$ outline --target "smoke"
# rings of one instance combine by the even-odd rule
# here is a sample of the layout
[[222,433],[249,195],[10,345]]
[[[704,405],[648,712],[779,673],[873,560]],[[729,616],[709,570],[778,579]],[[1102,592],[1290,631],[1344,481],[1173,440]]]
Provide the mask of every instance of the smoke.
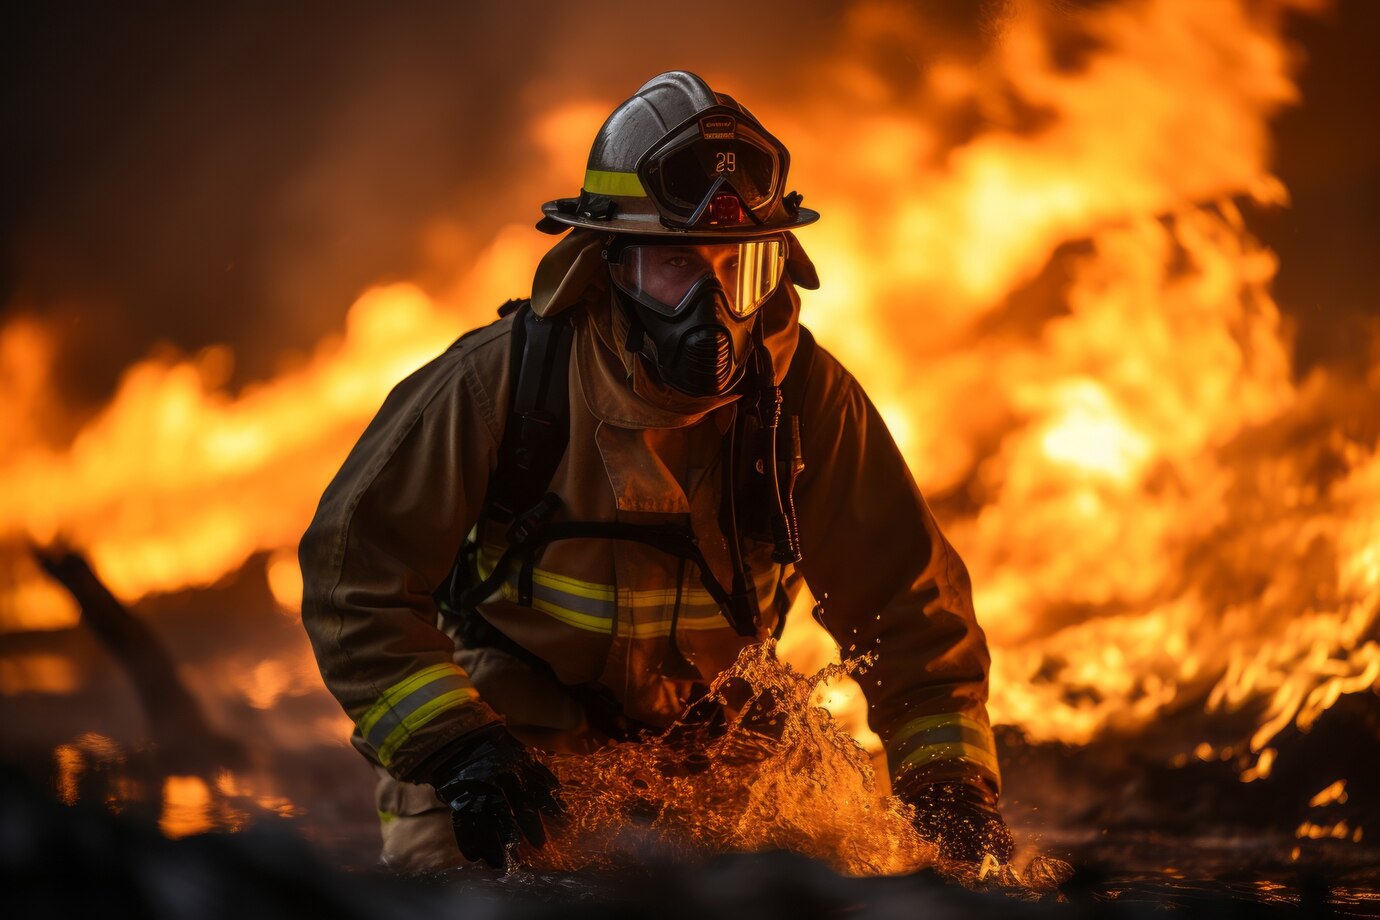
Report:
[[[507,223],[537,215],[533,191],[550,198],[577,189],[583,160],[550,175],[525,126],[563,99],[589,98],[611,107],[648,76],[675,65],[732,76],[738,85],[784,90],[814,60],[836,14],[830,4],[762,3],[739,9],[727,27],[713,17],[631,3],[540,4],[417,4],[400,11],[364,4],[251,5],[217,9],[169,4],[133,12],[117,9],[32,8],[6,31],[19,40],[9,60],[6,200],[9,204],[0,292],[7,315],[39,315],[63,340],[55,379],[69,404],[90,409],[108,399],[120,371],[164,340],[187,352],[224,342],[238,355],[235,383],[273,376],[285,350],[304,350],[341,324],[344,309],[363,288],[382,279],[425,277],[429,268],[452,272]],[[517,277],[512,292],[521,294],[528,279]]]
[[[542,112],[581,98],[611,107],[651,73],[689,66],[748,100],[792,100],[805,90],[834,93],[862,80],[893,101],[915,91],[940,59],[973,59],[1001,43],[1016,14],[1041,9],[1063,65],[1075,68],[1096,41],[1074,25],[1081,3],[756,3],[736,9],[728,22],[690,6],[605,2],[572,6],[545,0],[519,5],[423,3],[388,12],[369,4],[243,5],[226,10],[176,4],[76,10],[60,4],[7,12],[4,101],[10,127],[1,197],[6,217],[0,241],[0,317],[39,316],[60,338],[53,379],[64,403],[83,416],[107,400],[121,370],[165,340],[185,353],[222,342],[235,350],[234,384],[272,377],[286,358],[340,327],[344,307],[371,282],[441,275],[470,258],[503,224],[534,214],[535,199],[573,192],[583,158],[554,173],[522,130]],[[1378,123],[1361,98],[1340,91],[1360,50],[1334,46],[1365,34],[1364,21],[1347,30],[1297,21],[1319,50],[1311,66],[1325,77],[1305,113],[1281,121],[1284,163],[1319,188],[1336,245],[1319,245],[1320,220],[1294,175],[1286,176],[1300,204],[1296,221],[1269,223],[1271,245],[1302,247],[1307,257],[1287,259],[1282,285],[1299,292],[1310,359],[1352,355],[1356,338],[1320,319],[1345,314],[1354,325],[1361,304],[1353,273],[1304,269],[1324,259],[1332,266],[1377,240],[1377,221],[1346,191],[1374,176],[1377,144],[1339,136]],[[992,106],[952,114],[940,132],[954,142],[1003,114]],[[1369,5],[1348,3],[1349,21],[1376,15]],[[828,66],[842,53],[859,65],[845,75]],[[861,33],[842,24],[861,16],[875,24]],[[1324,297],[1313,281],[1347,293]]]

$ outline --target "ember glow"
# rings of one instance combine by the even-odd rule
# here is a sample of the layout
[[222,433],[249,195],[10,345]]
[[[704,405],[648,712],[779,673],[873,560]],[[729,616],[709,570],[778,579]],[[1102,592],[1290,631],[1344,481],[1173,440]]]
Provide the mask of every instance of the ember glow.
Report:
[[[978,610],[993,647],[992,717],[1037,739],[1084,743],[1105,732],[1133,732],[1170,709],[1253,713],[1245,780],[1269,773],[1275,736],[1292,724],[1306,729],[1343,694],[1371,691],[1380,679],[1380,454],[1380,365],[1367,382],[1293,373],[1288,332],[1270,292],[1277,262],[1246,228],[1242,205],[1284,205],[1288,192],[1270,172],[1270,118],[1299,101],[1281,17],[1319,3],[1160,0],[1098,6],[1077,16],[1086,46],[1071,63],[1056,42],[1073,25],[1017,3],[997,44],[980,57],[930,60],[913,93],[899,96],[866,67],[864,51],[884,34],[923,35],[926,25],[892,3],[856,3],[844,21],[840,50],[797,99],[759,98],[728,73],[703,75],[743,97],[793,152],[793,182],[825,219],[801,234],[823,284],[804,297],[805,321],[860,379],[888,419],[913,471],[973,574]],[[536,202],[577,189],[590,138],[618,98],[556,99],[529,131],[561,187],[535,187],[526,176],[491,177],[524,188],[531,203],[448,288],[396,282],[362,292],[342,328],[296,368],[232,393],[224,384],[234,356],[225,348],[130,366],[113,398],[68,443],[54,444],[36,420],[50,412],[48,372],[63,343],[38,321],[14,322],[0,331],[0,479],[0,630],[58,629],[75,623],[76,609],[28,563],[24,544],[62,539],[83,550],[122,600],[212,584],[264,553],[271,592],[290,616],[301,588],[292,552],[323,488],[391,386],[525,287],[549,240],[530,229]],[[296,662],[260,662],[244,671],[241,693],[260,709],[315,679]],[[799,607],[782,650],[811,673],[833,650]],[[63,693],[76,677],[38,658],[0,669],[4,684]],[[863,705],[855,686],[840,683],[817,692],[860,733]],[[1300,836],[1347,836],[1354,832],[1309,826]]]

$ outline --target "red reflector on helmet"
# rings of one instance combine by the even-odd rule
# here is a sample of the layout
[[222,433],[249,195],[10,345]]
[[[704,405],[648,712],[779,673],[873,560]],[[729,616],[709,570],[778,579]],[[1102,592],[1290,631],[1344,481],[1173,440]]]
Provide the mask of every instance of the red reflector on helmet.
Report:
[[711,223],[740,223],[742,219],[742,212],[740,199],[736,195],[729,193],[715,195],[710,203],[708,216]]

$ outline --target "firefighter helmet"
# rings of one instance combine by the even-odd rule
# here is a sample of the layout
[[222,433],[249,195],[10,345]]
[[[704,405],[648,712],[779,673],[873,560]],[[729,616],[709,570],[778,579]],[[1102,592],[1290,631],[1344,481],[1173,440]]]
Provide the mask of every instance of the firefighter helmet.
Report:
[[784,193],[790,153],[740,104],[727,95],[713,92],[702,78],[685,71],[669,71],[651,79],[609,116],[594,140],[579,198],[556,199],[543,205],[544,218],[536,225],[543,231],[556,234],[571,226],[614,232],[692,238],[750,237],[781,233],[816,221],[819,213],[800,207],[801,195]]

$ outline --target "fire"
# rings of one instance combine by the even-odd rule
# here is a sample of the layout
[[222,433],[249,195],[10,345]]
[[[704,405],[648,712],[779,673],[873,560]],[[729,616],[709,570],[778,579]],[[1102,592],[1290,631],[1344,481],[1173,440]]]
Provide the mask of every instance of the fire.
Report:
[[205,780],[197,776],[169,776],[164,780],[161,812],[159,827],[166,837],[175,838],[204,833],[214,827],[212,791]]
[[1296,829],[1295,836],[1301,839],[1319,839],[1328,838],[1342,840],[1350,839],[1358,844],[1362,838],[1362,828],[1351,829],[1347,822],[1343,820],[1330,825],[1321,825],[1305,821]]
[[1089,477],[1097,474],[1118,482],[1130,482],[1152,450],[1148,440],[1131,427],[1110,403],[1106,391],[1091,380],[1071,381],[1058,396],[1064,405],[1048,426],[1039,442],[1045,454],[1052,461],[1074,468],[1076,473]]
[[[147,594],[211,584],[261,551],[291,552],[314,508],[315,502],[354,439],[393,384],[443,349],[456,337],[457,317],[412,284],[397,284],[367,291],[351,309],[343,337],[322,343],[306,367],[233,396],[214,384],[226,357],[221,348],[172,364],[150,359],[128,369],[111,404],[86,425],[65,451],[35,443],[3,465],[4,490],[0,495],[0,533],[44,543],[60,537],[86,550],[103,579],[121,600],[133,601]],[[77,620],[73,606],[43,603],[58,595],[29,563],[10,558],[16,584],[0,598],[0,623],[9,628],[61,628]],[[540,243],[511,236],[501,238],[456,295],[476,305],[468,321],[479,323],[513,275],[529,272]],[[281,566],[275,581],[284,590]]]
[[[993,646],[992,717],[1038,738],[1083,743],[1103,732],[1134,732],[1171,708],[1261,712],[1246,746],[1260,757],[1242,779],[1268,774],[1281,730],[1309,726],[1343,694],[1372,690],[1379,680],[1380,462],[1375,435],[1380,370],[1367,383],[1293,373],[1288,335],[1270,291],[1276,260],[1246,229],[1239,203],[1283,204],[1288,195],[1269,167],[1269,118],[1299,100],[1280,20],[1304,2],[1149,0],[1054,14],[1015,3],[999,43],[977,60],[941,52],[905,87],[874,72],[870,50],[893,43],[925,48],[926,22],[893,3],[855,3],[844,18],[839,52],[793,100],[759,100],[730,73],[704,75],[746,99],[793,151],[793,182],[826,217],[802,235],[824,284],[805,298],[805,320],[868,388],[974,576],[977,607]],[[0,629],[68,626],[76,616],[16,552],[23,541],[63,538],[84,549],[121,599],[210,584],[264,552],[273,598],[291,613],[301,589],[291,553],[323,487],[391,385],[523,288],[548,240],[519,214],[450,290],[395,284],[366,291],[350,309],[343,329],[296,369],[234,393],[225,389],[226,350],[132,366],[109,404],[63,446],[43,426],[48,362],[60,343],[39,323],[13,323],[0,332],[5,489],[0,494]],[[561,100],[531,125],[531,143],[548,161],[542,175],[492,178],[525,186],[533,203],[577,188],[590,136],[616,98]],[[295,665],[254,667],[245,695],[265,706],[297,681]],[[809,661],[827,658],[830,644],[799,609],[782,650]],[[863,703],[855,687],[819,688],[861,730]],[[1057,49],[1069,33],[1086,40],[1074,62]]]
[[75,692],[83,683],[72,660],[63,656],[41,653],[29,653],[0,659],[0,694],[9,695],[24,693],[67,694]]
[[293,547],[285,547],[273,553],[267,564],[266,575],[270,589],[276,602],[283,611],[300,615],[303,584],[302,576]]
[[1348,798],[1345,788],[1347,782],[1343,779],[1339,779],[1316,794],[1308,803],[1310,808],[1321,807],[1335,803],[1344,804]]

